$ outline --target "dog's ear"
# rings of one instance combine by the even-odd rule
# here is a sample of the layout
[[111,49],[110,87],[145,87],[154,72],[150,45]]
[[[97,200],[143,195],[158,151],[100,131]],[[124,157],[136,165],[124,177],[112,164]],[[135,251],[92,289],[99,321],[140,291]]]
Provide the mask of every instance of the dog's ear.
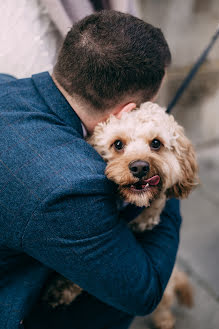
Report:
[[166,193],[167,197],[186,198],[195,186],[199,185],[198,171],[198,167],[196,157],[193,146],[189,140],[184,134],[184,130],[180,125],[177,128],[178,139],[177,137],[177,144],[174,148],[174,152],[179,163],[180,167],[180,174],[178,182],[171,187],[172,188],[167,189]]

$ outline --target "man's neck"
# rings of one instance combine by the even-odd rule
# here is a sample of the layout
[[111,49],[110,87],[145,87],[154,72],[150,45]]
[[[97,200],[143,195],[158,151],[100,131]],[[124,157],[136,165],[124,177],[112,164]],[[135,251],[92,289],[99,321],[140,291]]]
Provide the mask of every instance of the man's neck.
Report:
[[75,98],[70,96],[60,84],[52,74],[51,77],[54,83],[59,90],[63,95],[68,102],[69,104],[76,113],[85,127],[89,135],[90,134],[91,134],[96,124],[101,121],[105,121],[103,117],[99,117],[95,114],[94,114],[92,109],[91,114],[93,115],[89,115],[89,109],[85,108],[88,106],[86,105],[84,105],[84,106],[78,102]]
[[136,106],[137,102],[133,99],[128,96],[127,95],[127,99],[123,99],[123,102],[122,102],[111,109],[109,109],[106,111],[101,112],[97,110],[96,111],[92,108],[87,108],[90,106],[85,103],[78,101],[76,97],[73,97],[68,94],[65,90],[59,83],[54,76],[53,74],[52,76],[53,82],[54,82],[56,86],[63,95],[68,102],[72,108],[76,113],[80,119],[86,129],[88,133],[88,135],[92,133],[96,125],[100,122],[106,121],[109,117],[111,114],[116,116],[119,120],[120,119],[123,113],[128,112],[132,110],[137,107]]

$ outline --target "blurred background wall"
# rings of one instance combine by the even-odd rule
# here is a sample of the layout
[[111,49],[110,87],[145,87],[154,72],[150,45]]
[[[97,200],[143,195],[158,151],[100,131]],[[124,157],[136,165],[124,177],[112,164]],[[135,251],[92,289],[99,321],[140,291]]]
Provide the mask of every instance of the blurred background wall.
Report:
[[[172,54],[172,65],[168,73],[167,84],[165,84],[159,102],[166,106],[175,93],[180,83],[209,41],[219,23],[219,0],[213,0],[139,0],[138,2],[140,15],[143,19],[161,28],[167,38]],[[174,114],[187,129],[190,136],[194,142],[198,145],[214,140],[219,140],[219,108],[219,42],[217,42],[210,53],[206,62],[187,90],[179,103],[174,110]]]

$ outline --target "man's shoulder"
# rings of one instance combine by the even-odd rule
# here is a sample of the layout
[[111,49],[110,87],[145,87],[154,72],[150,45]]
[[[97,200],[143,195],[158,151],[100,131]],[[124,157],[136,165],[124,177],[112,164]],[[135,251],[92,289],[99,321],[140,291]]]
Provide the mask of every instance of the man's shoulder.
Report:
[[17,79],[13,77],[9,77],[5,79],[0,75],[0,113],[1,117],[8,114],[19,119],[19,117],[23,113],[39,111],[46,112],[47,110],[47,106],[35,86],[32,78]]
[[[22,119],[18,118],[8,126],[4,127],[0,133],[1,140],[0,143],[1,159],[12,172],[16,172],[16,176],[33,187],[40,185],[43,191],[47,187],[54,188],[59,185],[71,186],[75,189],[86,189],[92,190],[95,181],[105,180],[105,163],[98,153],[91,147],[73,127],[66,126],[55,117],[51,115],[41,113],[33,114],[22,115]],[[10,152],[6,151],[10,148]],[[39,189],[37,193],[41,193]]]
[[1,97],[6,95],[10,96],[10,95],[19,91],[22,91],[27,92],[29,88],[30,90],[32,87],[32,79],[30,78],[26,78],[18,79],[12,76],[7,75],[3,74],[0,74],[0,100],[1,98]]
[[[38,88],[46,88],[46,80],[49,84],[50,92],[54,91],[56,97],[60,97],[50,78],[48,74],[39,74],[37,77],[37,85],[34,81],[34,78],[20,79],[9,77],[2,84],[0,74],[0,144],[1,158],[12,171],[21,172],[20,167],[25,168],[25,175],[28,176],[28,168],[23,164],[28,162],[29,173],[37,174],[36,178],[44,175],[45,178],[54,182],[54,180],[74,181],[82,177],[85,179],[93,178],[104,173],[105,163],[95,150],[84,140],[79,128],[81,124],[76,115],[71,116],[72,109],[67,108],[64,100],[47,105],[46,101],[50,96],[42,98],[42,89],[38,93]],[[63,117],[67,113],[71,119],[71,123],[67,122],[56,113],[57,106],[62,111]],[[6,151],[10,148],[11,152]]]
[[[74,116],[70,119],[78,123],[71,125],[67,123],[52,111],[43,100],[37,103],[37,98],[34,98],[34,87],[32,87],[32,79],[22,79],[3,83],[0,87],[1,92],[0,99],[0,157],[5,166],[0,166],[0,177],[7,177],[11,185],[19,184],[23,190],[28,189],[33,195],[37,195],[38,199],[42,199],[51,191],[59,186],[63,186],[81,194],[95,192],[98,188],[103,189],[106,179],[104,173],[105,167],[105,163],[96,151],[84,140],[79,128],[81,122]],[[64,107],[62,112],[67,111],[73,110]],[[16,194],[18,190],[17,185],[13,191]],[[10,102],[10,98],[13,98],[13,102]]]

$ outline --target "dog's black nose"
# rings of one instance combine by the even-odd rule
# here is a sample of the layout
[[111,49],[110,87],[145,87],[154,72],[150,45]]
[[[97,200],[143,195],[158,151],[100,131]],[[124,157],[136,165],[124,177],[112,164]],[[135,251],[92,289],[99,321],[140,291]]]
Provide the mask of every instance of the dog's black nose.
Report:
[[134,177],[141,178],[146,175],[149,171],[150,167],[148,162],[143,161],[139,160],[132,162],[129,164],[129,168]]

